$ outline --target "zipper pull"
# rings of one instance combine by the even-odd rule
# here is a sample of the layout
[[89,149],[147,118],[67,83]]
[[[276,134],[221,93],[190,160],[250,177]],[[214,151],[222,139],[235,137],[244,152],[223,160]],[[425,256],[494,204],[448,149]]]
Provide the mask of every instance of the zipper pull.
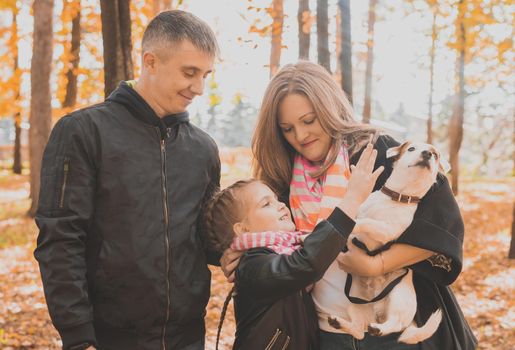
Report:
[[67,157],[65,157],[63,167],[63,178],[61,188],[61,192],[59,202],[59,208],[64,208],[64,199],[67,181],[69,171],[69,167],[70,159]]

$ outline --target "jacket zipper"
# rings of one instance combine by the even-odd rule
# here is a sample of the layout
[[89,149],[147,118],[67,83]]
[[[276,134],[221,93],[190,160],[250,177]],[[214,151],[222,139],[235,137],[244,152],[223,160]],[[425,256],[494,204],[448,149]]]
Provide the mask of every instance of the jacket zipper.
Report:
[[276,329],[276,331],[274,335],[269,343],[265,349],[265,350],[269,350],[272,349],[273,346],[277,340],[281,333],[282,332],[278,329]]
[[161,166],[162,187],[163,195],[163,204],[165,228],[166,264],[166,275],[167,297],[167,301],[166,314],[165,321],[163,326],[162,345],[162,349],[166,350],[166,343],[165,339],[166,335],[166,327],[170,317],[170,282],[169,278],[170,264],[170,243],[168,233],[169,220],[168,217],[168,203],[167,196],[166,179],[165,162],[166,158],[165,145],[165,140],[161,138],[160,130],[156,128],[160,142]]
[[290,336],[287,336],[286,342],[285,343],[283,347],[282,346],[282,350],[288,349],[286,348],[288,347],[290,340]]
[[64,158],[63,169],[63,182],[61,188],[61,193],[59,203],[59,208],[63,208],[64,206],[64,197],[66,188],[67,178],[68,176],[70,159],[67,157]]

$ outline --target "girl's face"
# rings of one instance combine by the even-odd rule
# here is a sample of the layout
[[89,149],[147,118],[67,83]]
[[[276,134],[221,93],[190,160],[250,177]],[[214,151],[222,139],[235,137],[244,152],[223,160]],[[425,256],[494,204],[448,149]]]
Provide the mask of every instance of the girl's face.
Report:
[[292,220],[290,211],[284,203],[280,202],[275,194],[268,186],[261,182],[257,181],[250,184],[243,189],[241,194],[244,205],[244,219],[239,223],[235,224],[235,230],[237,233],[250,232],[276,231],[286,231],[288,232],[295,231],[295,225]]
[[305,96],[298,94],[288,94],[282,101],[279,106],[279,125],[286,140],[296,151],[310,161],[315,162],[321,162],[325,160],[331,146],[331,137],[323,129],[311,103]]

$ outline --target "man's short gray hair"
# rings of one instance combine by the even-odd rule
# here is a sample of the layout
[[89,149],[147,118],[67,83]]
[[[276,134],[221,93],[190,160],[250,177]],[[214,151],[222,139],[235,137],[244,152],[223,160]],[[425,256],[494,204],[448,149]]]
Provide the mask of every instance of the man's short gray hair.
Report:
[[214,56],[219,56],[219,49],[216,38],[214,33],[207,23],[191,13],[179,10],[163,11],[154,18],[151,21],[145,30],[142,41],[142,51],[144,52],[163,45],[167,45],[172,46],[180,44],[184,40],[188,40],[198,49]]

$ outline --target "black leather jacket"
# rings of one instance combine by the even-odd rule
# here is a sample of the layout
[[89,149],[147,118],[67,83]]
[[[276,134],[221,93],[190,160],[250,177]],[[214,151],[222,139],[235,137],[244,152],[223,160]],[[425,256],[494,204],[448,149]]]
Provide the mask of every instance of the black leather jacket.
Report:
[[327,221],[322,221],[306,239],[303,246],[291,255],[280,255],[267,248],[252,249],[243,255],[236,272],[234,304],[237,324],[236,339],[234,345],[235,350],[291,349],[300,350],[318,350],[318,318],[310,295],[304,291],[307,286],[319,280],[344,246],[348,236],[354,227],[354,221],[336,207]]
[[189,123],[187,112],[160,119],[143,99],[127,83],[123,83],[105,102],[73,113],[61,119],[54,128],[43,157],[40,201],[36,221],[40,231],[35,255],[39,263],[50,315],[63,340],[64,347],[85,342],[97,343],[102,349],[180,349],[204,338],[204,315],[210,292],[210,272],[206,265],[209,258],[216,264],[218,257],[207,255],[203,249],[202,235],[197,224],[203,203],[219,185],[220,163],[216,144],[206,133]]

